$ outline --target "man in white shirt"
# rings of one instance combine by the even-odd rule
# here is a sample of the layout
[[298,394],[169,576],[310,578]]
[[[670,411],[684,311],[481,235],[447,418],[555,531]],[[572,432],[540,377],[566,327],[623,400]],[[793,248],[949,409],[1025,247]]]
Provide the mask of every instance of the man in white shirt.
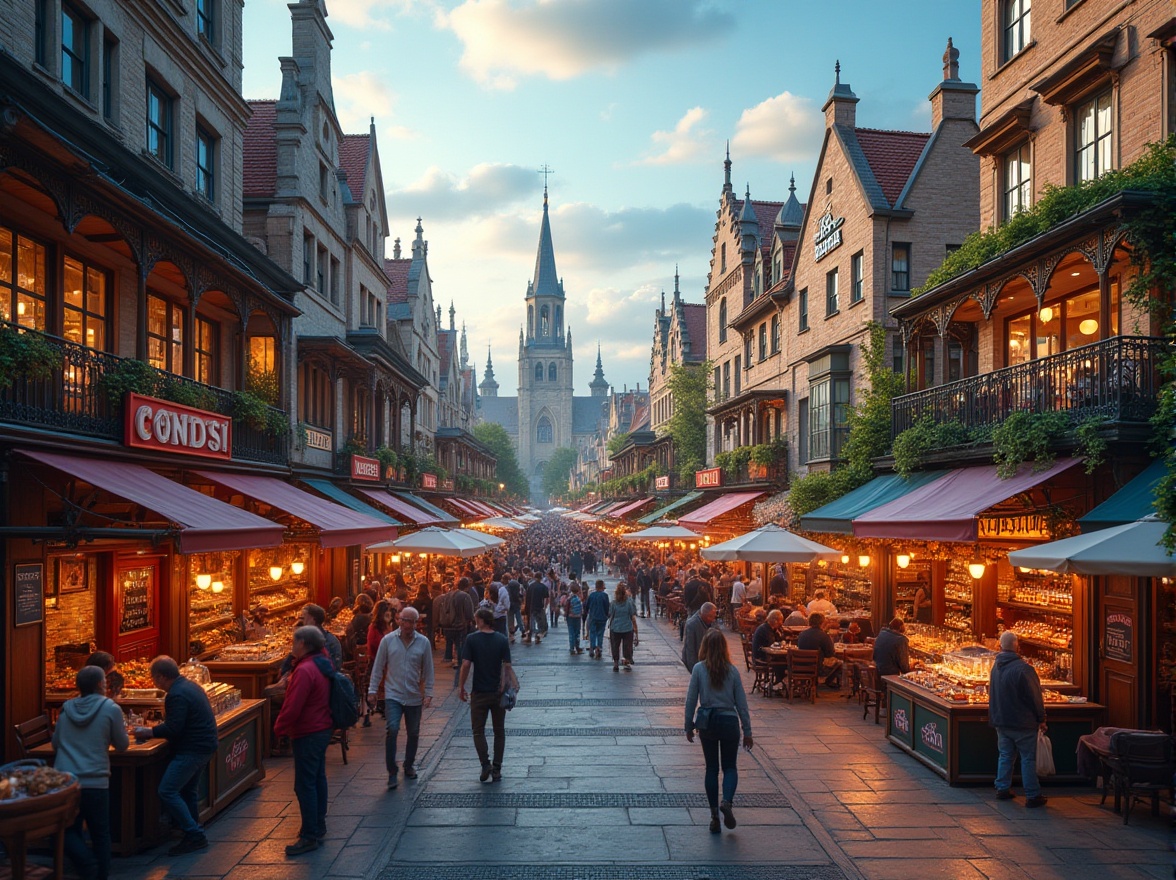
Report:
[[807,608],[808,614],[820,613],[826,617],[836,616],[838,612],[836,607],[826,597],[826,591],[819,589],[814,592],[814,599],[808,604]]
[[373,662],[367,698],[370,707],[375,708],[380,683],[384,686],[386,722],[385,756],[389,791],[397,787],[398,766],[396,762],[397,740],[402,716],[405,723],[407,738],[404,760],[404,775],[407,780],[418,777],[414,767],[423,710],[431,705],[434,677],[432,647],[427,637],[415,631],[419,613],[409,605],[400,612],[399,627],[390,631],[382,640]]
[[490,586],[495,590],[496,602],[494,609],[494,629],[504,635],[508,635],[507,620],[511,605],[510,594],[506,587],[501,581],[501,576],[495,576]]
[[735,620],[740,611],[740,609],[746,600],[747,589],[740,576],[736,575],[732,584],[729,609],[730,622],[733,628]]
[[763,604],[763,582],[761,577],[757,574],[751,579],[746,588],[746,601],[758,606]]

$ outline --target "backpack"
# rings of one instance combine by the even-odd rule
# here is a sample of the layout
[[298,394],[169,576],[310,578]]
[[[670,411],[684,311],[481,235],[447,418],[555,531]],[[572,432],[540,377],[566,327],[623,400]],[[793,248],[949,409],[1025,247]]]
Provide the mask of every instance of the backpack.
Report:
[[325,658],[316,657],[314,661],[319,670],[329,681],[329,709],[334,729],[349,729],[355,725],[359,716],[357,700],[353,682],[347,675],[335,670],[328,659],[326,669],[320,661]]
[[433,604],[433,611],[437,625],[443,628],[450,628],[454,627],[456,623],[455,616],[455,610],[453,604],[453,595],[446,593],[435,597]]

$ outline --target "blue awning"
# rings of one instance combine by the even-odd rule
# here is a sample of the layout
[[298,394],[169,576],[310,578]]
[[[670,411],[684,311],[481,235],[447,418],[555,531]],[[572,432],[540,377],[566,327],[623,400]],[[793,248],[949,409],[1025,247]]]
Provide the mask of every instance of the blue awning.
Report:
[[852,520],[871,510],[896,499],[943,476],[948,471],[937,470],[912,473],[908,478],[893,474],[880,476],[837,499],[805,515],[800,518],[801,528],[807,531],[846,534],[853,534]]
[[421,508],[437,517],[442,523],[447,525],[460,522],[459,520],[450,513],[439,507],[410,492],[396,491],[392,493],[414,505]]
[[329,480],[312,478],[304,478],[303,482],[332,500],[347,507],[352,510],[396,526],[402,526],[402,523],[370,505],[364,503]]
[[648,525],[658,521],[663,518],[668,514],[702,497],[703,493],[698,491],[692,491],[673,502],[645,516],[638,519],[638,522]]
[[1166,459],[1158,458],[1142,472],[1106,500],[1078,519],[1082,532],[1089,532],[1134,522],[1156,512],[1154,507],[1156,487],[1166,472]]

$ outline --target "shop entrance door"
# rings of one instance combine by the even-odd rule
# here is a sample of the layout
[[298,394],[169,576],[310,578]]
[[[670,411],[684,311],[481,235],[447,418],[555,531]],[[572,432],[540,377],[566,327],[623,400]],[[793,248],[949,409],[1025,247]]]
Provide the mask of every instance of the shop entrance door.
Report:
[[160,573],[162,557],[133,556],[117,559],[115,566],[115,607],[114,622],[116,659],[153,658],[160,653],[161,612],[160,605]]
[[1102,581],[1097,610],[1096,630],[1098,634],[1099,678],[1099,699],[1107,708],[1107,724],[1114,727],[1137,728],[1143,723],[1139,698],[1141,687],[1139,658],[1145,647],[1142,643],[1145,637],[1142,621],[1137,579],[1123,576],[1105,576]]

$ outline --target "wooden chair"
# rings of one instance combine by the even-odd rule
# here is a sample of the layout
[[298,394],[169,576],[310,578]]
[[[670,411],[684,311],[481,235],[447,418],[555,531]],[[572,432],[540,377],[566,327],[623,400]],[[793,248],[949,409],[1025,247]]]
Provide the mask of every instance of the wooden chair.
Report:
[[750,640],[743,638],[741,644],[747,670],[754,673],[753,683],[750,689],[753,694],[758,690],[762,692],[765,697],[771,696],[771,670],[768,664],[755,660],[753,656]]
[[819,679],[821,659],[819,650],[791,649],[788,653],[784,693],[789,702],[794,695],[807,696],[811,702],[815,703]]
[[[1120,807],[1121,798],[1127,799],[1123,809],[1124,825],[1128,824],[1132,808],[1135,802],[1150,800],[1153,816],[1159,816],[1159,793],[1167,791],[1170,801],[1173,797],[1173,743],[1171,735],[1160,732],[1120,731],[1113,734],[1110,739],[1111,753],[1103,758],[1104,773],[1109,769],[1111,789],[1114,793],[1116,812]],[[1107,796],[1104,787],[1103,802]]]
[[870,647],[846,647],[843,657],[848,674],[850,686],[849,692],[846,696],[847,700],[856,698],[861,702],[862,687],[864,676],[864,670],[872,661],[873,652]]
[[31,750],[38,746],[51,742],[52,732],[49,716],[44,714],[21,723],[14,725],[16,739],[22,758],[29,758]]
[[880,724],[880,710],[886,703],[885,683],[881,679],[876,665],[872,663],[865,667],[864,681],[862,688],[864,708],[863,713],[863,720],[867,718],[870,708],[874,708],[874,724]]

